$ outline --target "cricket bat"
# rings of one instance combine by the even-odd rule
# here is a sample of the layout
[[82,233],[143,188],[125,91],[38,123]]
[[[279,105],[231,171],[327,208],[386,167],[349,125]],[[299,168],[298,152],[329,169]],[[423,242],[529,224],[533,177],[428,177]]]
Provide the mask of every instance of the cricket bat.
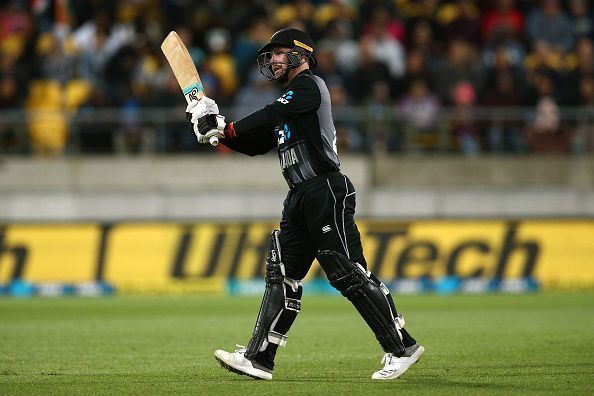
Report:
[[[161,44],[161,48],[186,99],[188,103],[193,100],[197,100],[201,98],[205,95],[199,74],[189,53],[186,47],[175,31],[171,31]],[[216,146],[218,143],[218,138],[214,136],[209,139],[211,146]]]

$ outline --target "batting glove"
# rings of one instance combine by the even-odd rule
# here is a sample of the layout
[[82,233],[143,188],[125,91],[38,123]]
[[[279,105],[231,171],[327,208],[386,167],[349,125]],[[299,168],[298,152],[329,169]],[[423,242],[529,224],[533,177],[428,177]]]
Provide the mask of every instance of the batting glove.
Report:
[[217,114],[208,114],[204,116],[199,118],[197,124],[194,124],[194,131],[197,137],[199,143],[209,143],[213,136],[219,139],[224,137],[224,130],[226,125],[224,116]]
[[205,96],[198,100],[191,101],[186,108],[186,116],[192,125],[192,129],[199,143],[209,143],[212,136],[219,138],[223,136],[223,131],[225,127],[225,117],[219,114],[219,108],[215,101]]

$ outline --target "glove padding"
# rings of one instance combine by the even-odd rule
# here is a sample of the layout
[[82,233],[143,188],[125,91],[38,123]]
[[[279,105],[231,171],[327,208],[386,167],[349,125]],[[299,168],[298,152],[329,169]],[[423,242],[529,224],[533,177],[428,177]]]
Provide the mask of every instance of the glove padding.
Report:
[[224,137],[223,131],[226,125],[224,116],[218,114],[219,112],[218,106],[215,101],[205,96],[200,99],[189,103],[186,109],[186,115],[188,119],[192,124],[192,129],[199,143],[210,143],[210,139],[213,137],[220,138]]
[[226,125],[224,116],[217,114],[208,114],[200,117],[194,125],[193,129],[199,143],[210,143],[211,138],[214,137],[220,139],[224,137],[224,129]]

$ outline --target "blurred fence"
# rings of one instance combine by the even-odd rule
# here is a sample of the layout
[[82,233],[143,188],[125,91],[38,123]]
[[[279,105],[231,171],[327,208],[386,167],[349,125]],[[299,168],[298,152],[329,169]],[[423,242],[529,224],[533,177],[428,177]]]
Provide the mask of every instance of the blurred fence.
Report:
[[[569,154],[594,153],[594,107],[575,107],[538,111],[533,107],[492,108],[476,107],[450,107],[435,111],[421,107],[407,112],[393,106],[370,105],[360,107],[338,106],[332,108],[338,135],[339,152],[370,153],[460,153],[468,155],[487,153],[502,153],[517,154],[551,152]],[[74,154],[96,154],[181,153],[207,151],[211,148],[198,145],[191,134],[182,108],[154,108],[128,107],[120,109],[82,109],[76,112],[41,110],[4,109],[0,111],[0,154],[28,155],[33,154],[67,155]],[[248,113],[242,109],[222,109],[222,114],[230,114],[229,118],[237,118]]]

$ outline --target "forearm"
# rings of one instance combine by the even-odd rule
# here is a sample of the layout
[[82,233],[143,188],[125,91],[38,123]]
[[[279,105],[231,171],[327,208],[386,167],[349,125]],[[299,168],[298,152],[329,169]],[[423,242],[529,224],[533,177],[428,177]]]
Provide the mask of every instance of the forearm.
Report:
[[229,123],[227,128],[225,130],[225,139],[235,139],[240,137],[245,139],[255,134],[259,134],[264,130],[268,130],[270,126],[269,118],[263,108],[250,114],[239,120]]
[[225,123],[223,116],[219,115],[218,107],[212,99],[205,97],[200,101],[191,102],[185,110],[192,125],[192,129],[200,143],[211,143],[214,138],[220,139],[220,142],[233,150],[252,156],[266,153],[276,146],[276,137],[274,133],[274,124],[266,109],[259,110],[235,122]]
[[224,138],[221,142],[233,150],[252,156],[265,153],[275,146],[274,137],[272,133],[272,127],[268,116],[264,109],[260,109],[237,121],[228,123],[224,131]]

